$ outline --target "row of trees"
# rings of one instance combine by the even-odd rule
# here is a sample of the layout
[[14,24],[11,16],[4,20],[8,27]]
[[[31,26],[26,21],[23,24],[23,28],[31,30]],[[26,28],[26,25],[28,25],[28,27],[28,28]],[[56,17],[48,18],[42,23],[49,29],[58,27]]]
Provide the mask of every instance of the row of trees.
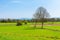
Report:
[[14,19],[11,19],[7,18],[9,19],[0,19],[0,23],[14,23],[18,20]]
[[[0,19],[0,23],[16,23],[18,20],[23,22],[26,21],[29,23],[30,22],[41,22],[43,20],[39,19],[37,19],[33,18],[29,20],[25,20],[17,19]],[[46,19],[45,17],[44,22],[60,22],[60,18],[50,18]]]

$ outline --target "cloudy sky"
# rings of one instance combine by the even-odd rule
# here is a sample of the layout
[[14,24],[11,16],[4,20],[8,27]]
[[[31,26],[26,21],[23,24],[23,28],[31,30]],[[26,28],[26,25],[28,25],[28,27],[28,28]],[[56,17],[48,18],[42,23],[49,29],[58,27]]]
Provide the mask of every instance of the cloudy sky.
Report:
[[35,13],[36,9],[41,6],[47,9],[48,12],[50,13],[51,17],[60,17],[60,0],[0,0],[0,18],[32,18],[34,13]]

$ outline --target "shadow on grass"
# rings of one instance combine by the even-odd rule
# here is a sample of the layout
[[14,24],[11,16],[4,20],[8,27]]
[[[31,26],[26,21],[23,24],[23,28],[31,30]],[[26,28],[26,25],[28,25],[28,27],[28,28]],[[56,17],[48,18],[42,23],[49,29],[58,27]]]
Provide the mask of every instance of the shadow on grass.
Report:
[[6,37],[0,36],[0,40],[8,40]]
[[34,30],[38,29],[45,30],[49,30],[57,32],[60,32],[60,30],[53,29],[45,28],[42,29],[40,28],[29,27],[24,29],[25,30]]
[[3,37],[1,36],[0,36],[1,39]]
[[60,32],[60,30],[51,29],[45,28],[42,29],[54,31],[56,32]]
[[[43,28],[42,30],[48,30],[60,32],[60,30],[51,29],[47,28]],[[42,29],[40,28],[34,28],[37,29]]]
[[54,40],[60,39],[60,38],[56,36],[52,37],[46,36],[48,37],[43,36],[41,37],[47,38],[56,39]]

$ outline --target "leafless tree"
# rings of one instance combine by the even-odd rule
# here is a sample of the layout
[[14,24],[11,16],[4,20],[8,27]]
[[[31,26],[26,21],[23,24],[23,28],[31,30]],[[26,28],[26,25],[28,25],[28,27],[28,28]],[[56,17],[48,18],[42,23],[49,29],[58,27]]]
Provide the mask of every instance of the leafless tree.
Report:
[[[49,13],[47,11],[44,7],[39,7],[36,11],[34,15],[33,14],[34,17],[32,18],[36,19],[36,21],[37,23],[37,20],[41,20],[42,26],[41,28],[43,29],[44,20],[50,17]],[[34,24],[36,25],[36,23]],[[36,27],[37,26],[35,26],[35,27]]]

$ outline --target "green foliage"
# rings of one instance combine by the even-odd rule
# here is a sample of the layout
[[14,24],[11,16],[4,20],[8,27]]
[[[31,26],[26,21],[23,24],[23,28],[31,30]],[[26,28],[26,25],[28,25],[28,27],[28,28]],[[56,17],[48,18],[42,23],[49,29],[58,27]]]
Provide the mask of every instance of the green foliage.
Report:
[[27,20],[23,20],[24,24],[27,24],[29,22]]
[[0,23],[16,23],[17,20],[15,19],[0,19]]
[[21,26],[22,25],[22,21],[21,20],[17,20],[17,22],[16,26]]

